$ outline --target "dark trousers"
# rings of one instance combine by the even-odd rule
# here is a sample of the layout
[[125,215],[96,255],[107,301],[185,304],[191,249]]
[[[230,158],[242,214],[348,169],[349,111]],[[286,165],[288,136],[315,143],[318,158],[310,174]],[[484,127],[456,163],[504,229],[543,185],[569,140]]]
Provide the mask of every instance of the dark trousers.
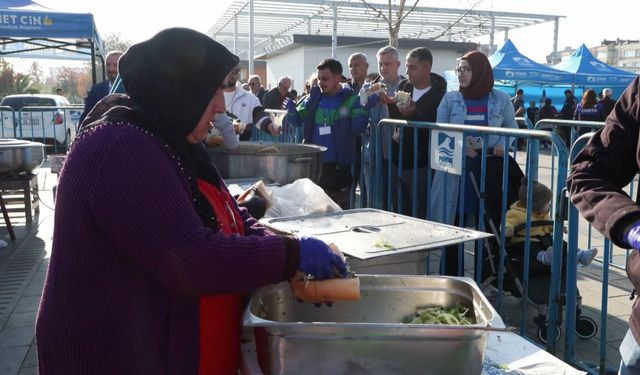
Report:
[[362,136],[356,136],[355,139],[355,160],[352,173],[353,181],[351,191],[355,202],[355,194],[357,186],[360,185],[360,192],[361,206],[366,208],[367,201],[367,197],[366,184],[363,177],[361,180],[362,158]]
[[350,195],[353,178],[351,172],[351,166],[340,166],[333,162],[323,162],[322,167],[321,176],[318,184],[332,200],[333,200],[343,209],[350,209]]

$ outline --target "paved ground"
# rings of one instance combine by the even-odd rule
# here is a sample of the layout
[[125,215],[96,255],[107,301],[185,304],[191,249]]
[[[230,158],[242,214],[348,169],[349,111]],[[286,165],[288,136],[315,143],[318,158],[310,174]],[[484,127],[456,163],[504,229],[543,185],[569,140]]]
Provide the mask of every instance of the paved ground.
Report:
[[53,211],[45,206],[54,206],[51,189],[55,183],[55,175],[51,175],[48,168],[42,168],[39,174],[39,184],[41,201],[39,215],[34,216],[34,222],[30,224],[25,223],[24,212],[11,213],[11,220],[15,230],[17,239],[11,242],[4,225],[1,230],[1,238],[10,243],[8,247],[0,248],[0,375],[22,375],[37,374],[37,363],[34,339],[34,324],[47,268],[53,228]]
[[[0,375],[24,375],[37,373],[37,366],[34,339],[34,322],[48,263],[53,225],[53,211],[48,207],[53,205],[51,188],[55,185],[55,177],[46,166],[39,171],[40,194],[42,203],[39,214],[34,219],[34,224],[26,224],[23,213],[13,214],[12,222],[16,229],[17,240],[13,242],[9,241],[4,225],[0,230],[0,237],[10,242],[8,247],[0,248]],[[619,361],[617,348],[625,332],[632,303],[629,299],[631,287],[623,271],[612,268],[609,276],[606,323],[606,341],[607,367],[616,368]],[[583,313],[597,320],[601,331],[602,268],[598,263],[586,268],[580,267],[578,283],[583,299]],[[598,363],[601,337],[599,332],[597,336],[589,340],[578,340],[576,347],[576,359],[592,363]],[[512,298],[505,298],[502,314],[505,320],[515,326],[520,324],[520,309],[519,300]],[[535,326],[531,323],[526,327],[530,337],[535,337]],[[528,316],[533,317],[537,310],[532,306],[528,306]],[[581,236],[582,246],[586,245],[586,234]],[[562,338],[558,346],[561,350],[565,346]],[[433,256],[432,260],[435,264],[439,261],[437,256]],[[624,254],[616,251],[617,260]],[[557,355],[563,359],[561,351]]]

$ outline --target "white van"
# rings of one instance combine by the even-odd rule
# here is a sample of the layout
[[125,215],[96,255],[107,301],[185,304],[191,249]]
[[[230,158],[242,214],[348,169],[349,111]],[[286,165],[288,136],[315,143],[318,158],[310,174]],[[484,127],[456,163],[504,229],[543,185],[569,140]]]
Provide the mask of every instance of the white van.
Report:
[[[12,138],[27,139],[51,145],[58,151],[64,151],[76,134],[76,124],[73,120],[73,114],[78,111],[82,111],[81,107],[73,108],[65,97],[57,95],[31,94],[8,95],[0,101],[0,118],[2,122],[0,129],[0,138]],[[48,109],[45,107],[53,107]]]

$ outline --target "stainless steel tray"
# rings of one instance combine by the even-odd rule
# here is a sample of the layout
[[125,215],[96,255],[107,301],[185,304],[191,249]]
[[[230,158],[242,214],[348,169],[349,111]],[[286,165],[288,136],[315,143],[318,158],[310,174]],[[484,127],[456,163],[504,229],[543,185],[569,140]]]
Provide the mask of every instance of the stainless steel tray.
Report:
[[[262,288],[254,294],[245,313],[244,324],[254,330],[258,359],[261,369],[267,374],[299,374],[307,372],[320,374],[480,374],[489,330],[504,330],[504,323],[471,279],[442,276],[414,276],[360,275],[362,300],[358,301],[334,303],[332,307],[315,307],[309,303],[298,303],[292,295],[287,282]],[[449,307],[457,303],[472,308],[476,324],[464,326],[405,324],[406,319],[415,313],[417,307],[439,305]]]
[[316,236],[328,243],[333,242],[347,255],[363,260],[397,254],[440,248],[446,246],[493,236],[488,233],[456,227],[406,216],[376,209],[354,209],[339,212],[316,214],[311,215],[264,219],[260,221],[268,227],[282,233]]

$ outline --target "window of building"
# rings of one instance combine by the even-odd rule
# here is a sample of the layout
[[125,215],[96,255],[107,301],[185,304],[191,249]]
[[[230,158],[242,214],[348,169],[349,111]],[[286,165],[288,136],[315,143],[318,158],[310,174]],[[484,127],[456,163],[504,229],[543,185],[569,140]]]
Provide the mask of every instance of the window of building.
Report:
[[607,51],[599,51],[596,57],[601,60],[606,60],[608,56],[608,55]]
[[624,58],[634,58],[636,55],[636,50],[635,50],[629,49],[631,50],[624,50],[623,55]]

